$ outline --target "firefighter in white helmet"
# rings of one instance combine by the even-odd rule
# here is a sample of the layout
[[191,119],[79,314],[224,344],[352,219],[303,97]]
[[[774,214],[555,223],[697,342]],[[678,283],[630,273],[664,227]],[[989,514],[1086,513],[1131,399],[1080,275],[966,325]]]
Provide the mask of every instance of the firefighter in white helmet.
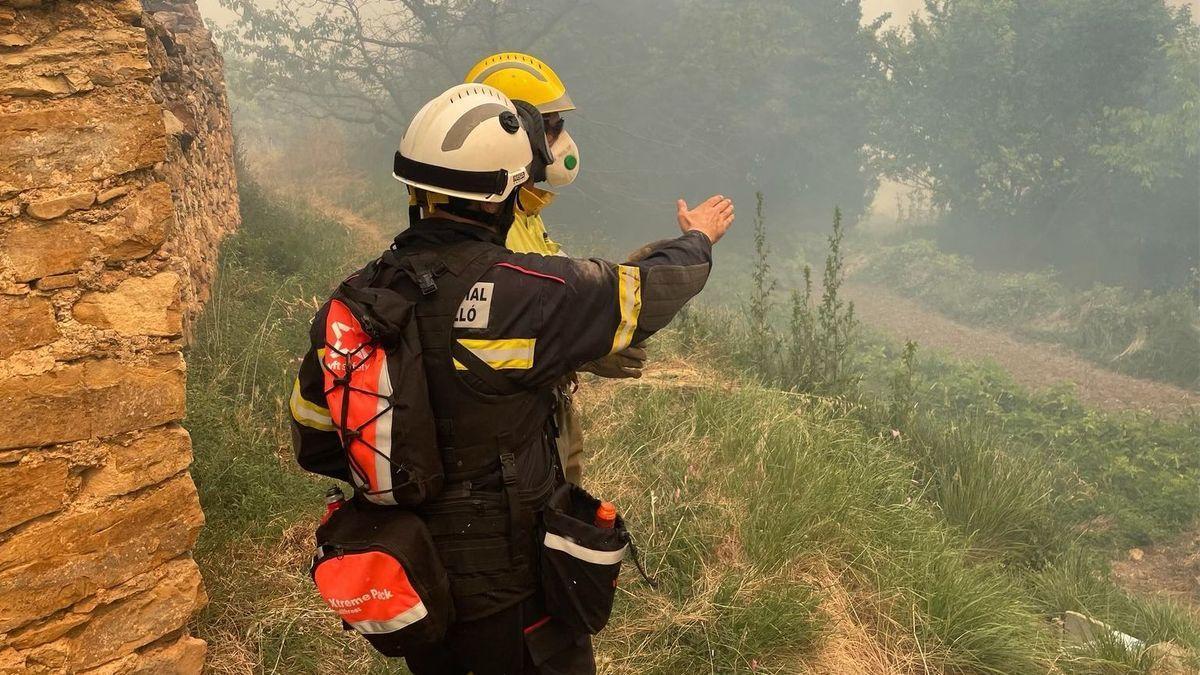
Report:
[[[536,573],[551,540],[537,536],[545,507],[565,486],[555,447],[553,403],[556,384],[579,365],[622,350],[661,329],[706,282],[712,264],[712,249],[734,220],[732,201],[717,194],[694,208],[676,203],[681,236],[655,244],[642,261],[627,264],[514,252],[503,246],[512,221],[517,188],[526,181],[532,157],[529,140],[512,101],[489,85],[467,84],[450,88],[420,110],[405,133],[395,157],[394,176],[416,191],[422,213],[381,258],[419,261],[420,295],[403,274],[378,277],[420,299],[415,314],[445,477],[444,489],[416,510],[427,527],[449,581],[455,620],[438,640],[404,648],[408,666],[414,674],[594,673],[590,635],[562,614],[548,612],[547,589]],[[351,474],[337,435],[319,414],[328,409],[320,363],[325,341],[316,338],[302,365],[293,406],[301,466],[345,481]],[[364,632],[430,621],[425,605],[402,614],[403,622],[365,621]],[[556,550],[588,557],[586,551],[560,538]]]

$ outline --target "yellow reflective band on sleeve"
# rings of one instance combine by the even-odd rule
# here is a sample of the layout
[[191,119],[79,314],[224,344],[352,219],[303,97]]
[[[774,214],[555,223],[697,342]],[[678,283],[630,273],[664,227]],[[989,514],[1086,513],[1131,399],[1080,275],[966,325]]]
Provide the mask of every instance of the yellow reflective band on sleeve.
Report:
[[299,378],[295,379],[289,406],[293,419],[299,424],[322,431],[335,431],[329,410],[304,399],[301,393]]
[[631,345],[638,322],[642,302],[641,295],[641,288],[640,267],[628,265],[619,265],[617,269],[618,273],[618,299],[620,307],[620,321],[614,335],[611,353],[620,351]]
[[[536,338],[515,338],[511,339],[458,339],[459,343],[495,370],[507,369],[526,370],[533,367]],[[456,370],[468,370],[465,366],[455,359],[453,363]]]

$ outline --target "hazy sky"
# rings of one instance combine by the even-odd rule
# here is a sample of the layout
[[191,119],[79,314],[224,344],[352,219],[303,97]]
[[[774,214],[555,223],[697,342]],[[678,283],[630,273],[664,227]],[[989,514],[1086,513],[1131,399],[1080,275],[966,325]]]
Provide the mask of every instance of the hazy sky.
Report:
[[220,6],[219,0],[198,0],[197,3],[202,14],[206,19],[210,19],[220,24],[226,22],[233,14]]
[[[893,16],[888,25],[894,25],[898,22],[904,22],[913,12],[920,11],[924,5],[924,0],[862,0],[864,23],[869,22],[885,12],[892,12]],[[1200,18],[1200,0],[1168,0],[1168,4],[1178,6],[1191,5],[1194,18]],[[1077,0],[1084,3],[1090,0]]]
[[[893,12],[893,21],[903,21],[911,13],[920,9],[924,5],[923,0],[863,0],[864,20],[868,22],[887,11]],[[198,0],[198,4],[204,16],[219,23],[223,23],[231,17],[232,13],[222,8],[218,0]],[[271,0],[264,0],[263,4],[271,4]],[[1200,0],[1190,0],[1195,4],[1200,4]]]
[[912,13],[920,10],[924,5],[924,0],[863,0],[863,23],[869,23],[884,12],[891,12],[893,16],[888,25],[893,25],[899,22],[903,22]]
[[[920,11],[924,4],[924,0],[862,0],[864,22],[869,22],[885,12],[890,12],[894,15],[888,25],[903,23],[912,12]],[[205,17],[220,23],[227,22],[233,13],[221,8],[219,0],[198,0],[198,4]],[[1193,11],[1193,16],[1200,19],[1200,0],[1169,0],[1170,4],[1177,5],[1191,4]],[[264,0],[263,4],[272,4],[272,0]],[[1078,0],[1083,3],[1089,0]]]

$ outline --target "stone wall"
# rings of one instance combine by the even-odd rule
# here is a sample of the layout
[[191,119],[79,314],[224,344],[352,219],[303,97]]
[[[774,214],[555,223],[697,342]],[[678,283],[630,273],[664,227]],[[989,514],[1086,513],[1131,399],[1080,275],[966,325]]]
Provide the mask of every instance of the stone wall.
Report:
[[191,439],[183,428],[185,370],[181,352],[188,319],[207,295],[220,239],[238,225],[230,127],[219,58],[191,1],[138,0],[0,0],[0,402],[0,672],[175,673],[200,672],[205,643],[186,634],[186,621],[206,600],[199,572],[189,553],[204,520],[189,472]]

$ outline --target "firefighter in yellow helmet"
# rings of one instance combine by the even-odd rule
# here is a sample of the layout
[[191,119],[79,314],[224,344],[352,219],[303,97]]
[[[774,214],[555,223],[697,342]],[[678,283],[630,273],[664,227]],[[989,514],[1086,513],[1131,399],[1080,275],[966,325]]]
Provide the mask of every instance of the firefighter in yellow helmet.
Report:
[[518,106],[523,121],[527,123],[534,157],[530,180],[520,189],[514,222],[507,239],[508,248],[513,251],[553,255],[561,253],[561,247],[548,236],[540,212],[554,199],[554,193],[534,186],[538,182],[544,182],[553,187],[561,187],[573,181],[579,170],[579,153],[569,133],[564,130],[562,113],[576,109],[564,85],[555,72],[538,59],[521,53],[507,52],[488,57],[476,64],[467,75],[466,82],[492,86],[504,93]]
[[[477,63],[467,74],[466,83],[485,84],[500,90],[514,102],[529,133],[533,160],[530,169],[530,179],[520,187],[514,213],[514,220],[506,239],[506,247],[515,252],[548,255],[564,255],[561,246],[550,238],[540,212],[554,200],[554,192],[537,187],[534,183],[543,182],[555,188],[572,183],[579,171],[579,150],[564,126],[563,113],[577,109],[562,81],[552,69],[537,58],[517,52],[506,52],[490,56]],[[571,399],[578,378],[572,374],[560,387],[558,417],[560,456],[567,479],[577,484],[581,482],[583,467],[583,442],[578,416]],[[612,378],[640,377],[646,354],[640,346],[632,347],[581,367],[585,371]]]

